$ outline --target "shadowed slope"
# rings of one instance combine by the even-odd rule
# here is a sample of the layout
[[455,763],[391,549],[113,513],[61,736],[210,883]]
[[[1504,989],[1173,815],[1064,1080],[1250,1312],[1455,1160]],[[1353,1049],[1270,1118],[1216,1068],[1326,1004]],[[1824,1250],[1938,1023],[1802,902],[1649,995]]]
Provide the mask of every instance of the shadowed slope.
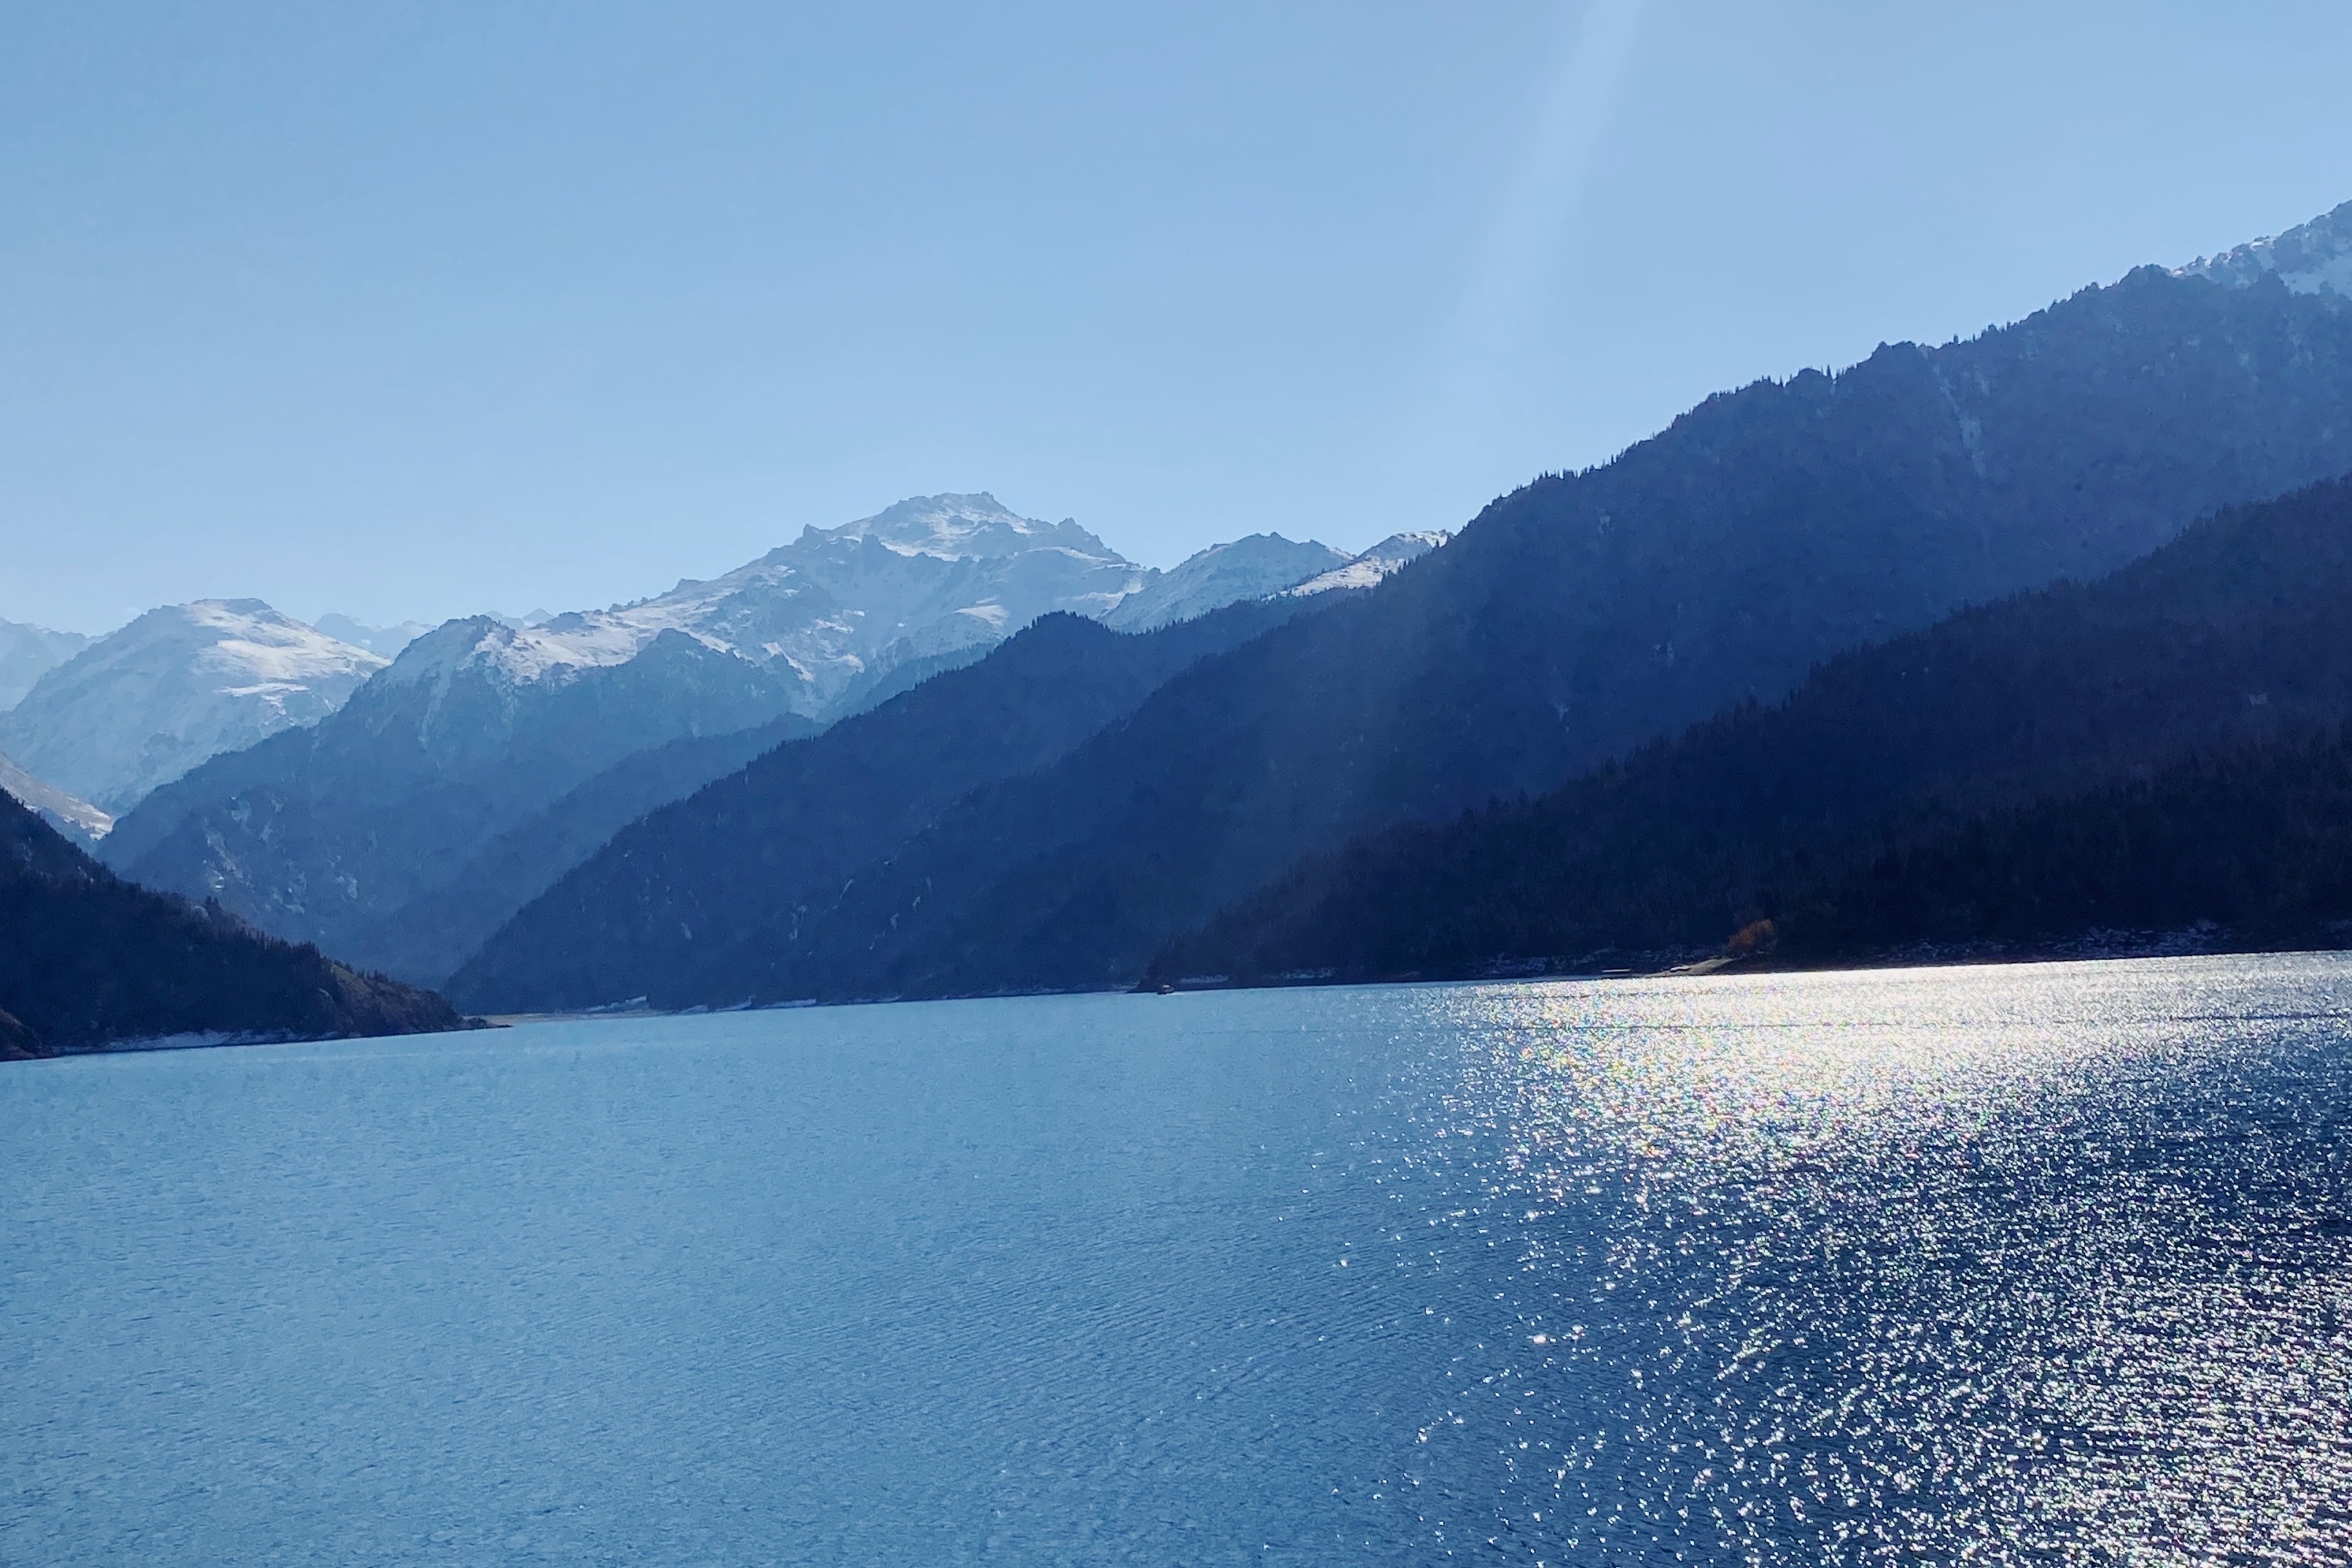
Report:
[[1834,931],[1842,952],[1863,939],[1856,921],[1822,917],[1823,888],[1894,841],[1920,839],[1984,810],[2137,779],[2197,751],[2279,742],[2352,715],[2352,644],[2341,636],[2341,607],[2352,595],[2352,484],[2337,482],[2209,520],[2147,558],[2088,586],[2065,584],[1960,614],[1927,630],[1832,659],[1781,705],[1741,708],[1532,802],[1474,814],[1443,828],[1402,828],[1309,862],[1161,953],[1152,977],[1475,973],[1506,961],[1716,947],[1749,921],[1769,916],[1787,927],[1791,901],[1817,910],[1783,937]]
[[46,1054],[151,1037],[192,1034],[258,1038],[289,1038],[428,1032],[463,1027],[466,1022],[439,996],[334,963],[315,951],[266,939],[215,907],[201,908],[120,881],[12,799],[0,795],[0,1056]]

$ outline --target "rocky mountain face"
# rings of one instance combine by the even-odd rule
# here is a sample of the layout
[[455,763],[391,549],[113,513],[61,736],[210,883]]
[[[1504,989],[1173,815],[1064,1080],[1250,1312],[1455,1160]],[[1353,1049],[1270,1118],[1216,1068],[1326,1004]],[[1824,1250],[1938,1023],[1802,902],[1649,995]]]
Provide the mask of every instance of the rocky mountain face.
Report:
[[[944,994],[1128,984],[1168,940],[1311,854],[1392,823],[1444,818],[1501,797],[1549,791],[1583,770],[1742,700],[1778,700],[1824,658],[2027,587],[2100,575],[2162,544],[2199,515],[2352,470],[2352,306],[2328,288],[2300,289],[2276,267],[2222,278],[2147,268],[2005,328],[1936,348],[1894,344],[1835,376],[1812,372],[1713,398],[1603,468],[1543,479],[1494,503],[1454,539],[1361,595],[1192,667],[1049,767],[980,788],[782,928],[735,925],[719,903],[696,941],[740,955],[652,995],[677,1004]],[[574,973],[593,973],[604,931],[546,926],[533,938],[542,948],[574,941]]]
[[386,661],[250,600],[204,600],[150,611],[43,675],[26,696],[0,718],[0,749],[37,777],[111,814],[121,815],[154,789],[215,755],[244,748],[278,731],[316,722],[335,710]]
[[82,634],[60,632],[26,624],[0,620],[0,711],[18,704],[42,677],[85,648],[91,639]]
[[411,1033],[462,1028],[467,1022],[437,995],[348,969],[306,949],[267,939],[215,908],[198,907],[122,882],[100,867],[13,799],[0,795],[0,1059],[29,1058],[174,1037],[226,1041]]
[[630,824],[738,770],[778,746],[810,734],[811,721],[789,713],[765,725],[715,734],[688,736],[631,753],[488,839],[452,877],[373,920],[352,927],[338,950],[357,962],[423,984],[438,985],[510,918]]
[[[2129,793],[2181,767],[2197,771],[2158,793],[2178,808],[2215,782],[2203,764],[2254,748],[2274,772],[2276,747],[2336,732],[2352,714],[2352,643],[2338,627],[2352,584],[2352,482],[2339,481],[2203,521],[2150,555],[2086,586],[2066,584],[1961,612],[1925,630],[1838,656],[1777,705],[1741,707],[1546,795],[1430,826],[1395,828],[1313,859],[1161,952],[1155,980],[1465,975],[1534,964],[1586,968],[1702,955],[1764,920],[1782,952],[1855,958],[1907,942],[2080,937],[2092,925],[2127,929],[2277,914],[2305,922],[2352,917],[2351,841],[2284,794],[2205,804],[2152,834]],[[1873,873],[1891,853],[1896,876]]]

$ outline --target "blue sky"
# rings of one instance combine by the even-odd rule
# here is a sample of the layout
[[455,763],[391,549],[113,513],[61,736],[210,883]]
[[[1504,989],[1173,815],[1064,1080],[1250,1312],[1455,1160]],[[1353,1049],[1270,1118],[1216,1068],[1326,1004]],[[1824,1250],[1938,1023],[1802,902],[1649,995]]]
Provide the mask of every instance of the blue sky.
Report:
[[84,3],[0,13],[0,616],[97,630],[165,600],[253,594],[304,616],[335,608],[377,620],[593,605],[654,592],[914,493],[984,488],[1030,515],[1075,516],[1136,558],[1166,564],[1208,541],[1265,529],[1359,547],[1397,529],[1455,525],[1534,472],[1597,462],[1716,388],[1859,358],[1882,340],[1965,334],[2149,260],[2174,263],[2294,224],[2352,196],[2352,6],[2324,5],[1463,4],[911,5]]

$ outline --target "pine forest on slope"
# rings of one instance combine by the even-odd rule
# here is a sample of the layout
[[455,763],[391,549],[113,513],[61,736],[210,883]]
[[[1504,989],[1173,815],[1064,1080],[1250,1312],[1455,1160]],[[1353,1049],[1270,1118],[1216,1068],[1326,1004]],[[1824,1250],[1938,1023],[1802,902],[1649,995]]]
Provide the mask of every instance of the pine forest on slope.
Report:
[[0,796],[0,1058],[18,1058],[168,1037],[278,1039],[425,1032],[464,1027],[466,1022],[438,996],[331,963],[314,951],[262,937],[216,909],[202,909],[118,880],[12,799]]
[[[1160,953],[1150,980],[1464,976],[1527,965],[1589,969],[1696,955],[1769,919],[1784,957],[1857,957],[1910,942],[2023,941],[2075,936],[2087,928],[2352,918],[2352,882],[2304,881],[2276,909],[2255,890],[2198,906],[2196,862],[2177,846],[2139,851],[2138,894],[2056,894],[2076,874],[2054,853],[2026,874],[2018,856],[2090,808],[2058,803],[2090,795],[2110,802],[2108,821],[2213,784],[2196,759],[2263,747],[2304,768],[2305,742],[2352,719],[2352,642],[2342,637],[2342,605],[2352,598],[2352,481],[2338,481],[2201,521],[2159,551],[2090,585],[2061,584],[1956,615],[1930,628],[1830,659],[1782,703],[1742,706],[1537,800],[1473,813],[1444,827],[1402,827],[1309,861]],[[1979,880],[2045,889],[2013,893],[1998,910],[1969,890]],[[2251,852],[2252,839],[2214,832],[2218,854]],[[2265,887],[2281,866],[2246,861]],[[2183,767],[2182,782],[2147,782]]]

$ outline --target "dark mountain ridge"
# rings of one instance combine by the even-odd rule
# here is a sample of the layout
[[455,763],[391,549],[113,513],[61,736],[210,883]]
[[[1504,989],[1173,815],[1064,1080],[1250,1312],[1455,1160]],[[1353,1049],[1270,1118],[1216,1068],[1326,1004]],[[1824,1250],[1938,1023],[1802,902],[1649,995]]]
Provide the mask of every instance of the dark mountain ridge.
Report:
[[[626,992],[677,1005],[1078,988],[1131,984],[1167,941],[1312,854],[1399,821],[1440,820],[1497,798],[1538,792],[1738,700],[1777,700],[1831,654],[2059,577],[2095,577],[2157,547],[2198,515],[2352,469],[2352,304],[2264,278],[2242,288],[2145,268],[2003,329],[1936,349],[1893,344],[1835,377],[1812,372],[1713,398],[1601,468],[1542,479],[1493,504],[1449,546],[1406,568],[1365,597],[1202,662],[1050,767],[984,787],[782,928],[714,900],[696,931],[694,961]],[[565,927],[534,915],[535,945],[577,953],[572,972],[593,985],[608,932],[593,917]],[[743,848],[757,842],[691,802],[671,832]]]
[[[1935,844],[1993,812],[2033,810],[2051,797],[2117,788],[2187,764],[2183,759],[2248,747],[2293,745],[2352,716],[2352,642],[2341,635],[2342,607],[2352,595],[2352,482],[2337,481],[2203,521],[2148,556],[2089,585],[2063,584],[1958,614],[1932,627],[1832,658],[1781,703],[1746,704],[1536,800],[1472,813],[1445,826],[1397,828],[1306,863],[1160,953],[1150,978],[1471,974],[1528,959],[1597,964],[1634,953],[1717,949],[1742,928],[1769,918],[1788,951],[1855,952],[1868,923],[1835,913],[1854,901],[1858,872],[1905,844]],[[1886,942],[1921,940],[1935,922],[1920,913],[1886,922]]]
[[0,795],[0,1059],[90,1049],[138,1039],[188,1035],[254,1039],[285,1039],[430,1032],[465,1027],[467,1022],[439,996],[333,963],[314,950],[264,938],[215,906],[202,908],[121,881],[12,799]]

